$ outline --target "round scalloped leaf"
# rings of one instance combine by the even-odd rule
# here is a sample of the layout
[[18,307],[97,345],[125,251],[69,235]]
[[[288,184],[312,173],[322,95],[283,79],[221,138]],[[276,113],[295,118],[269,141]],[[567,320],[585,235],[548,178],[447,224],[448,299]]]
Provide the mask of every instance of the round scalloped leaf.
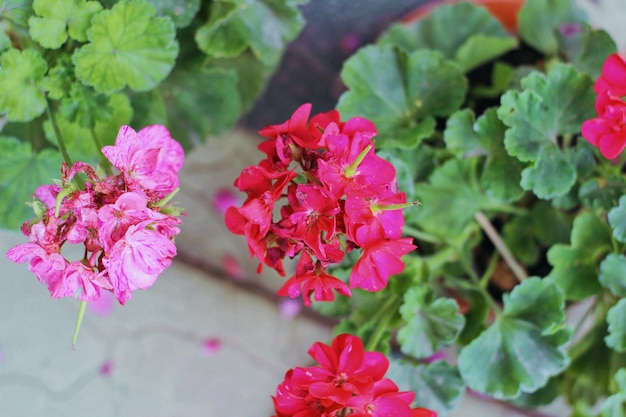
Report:
[[59,177],[62,160],[60,153],[54,150],[46,149],[38,153],[34,153],[29,143],[20,142],[17,138],[0,136],[0,227],[13,229],[17,229],[21,224],[34,216],[31,208],[25,204],[32,201],[31,195],[37,187],[43,184],[52,182],[52,178]]
[[567,61],[570,62],[579,69],[587,73],[594,78],[601,76],[601,69],[606,58],[613,53],[617,53],[617,47],[614,41],[608,33],[601,29],[593,29],[587,24],[580,24],[575,30],[562,33],[558,31],[555,34],[558,40],[559,46],[559,52],[564,55]]
[[531,191],[538,197],[546,200],[564,196],[569,191],[576,181],[576,170],[573,164],[553,144],[547,144],[542,147],[537,160],[534,164],[524,169],[521,173],[521,179],[519,183],[524,190]]
[[[388,46],[369,46],[361,49],[345,62],[340,76],[349,89],[338,99],[337,110],[345,117],[360,116],[370,118],[383,134],[394,129],[411,127],[421,120],[431,116],[448,116],[457,110],[464,100],[468,83],[457,65],[444,59],[439,53],[431,51],[417,51],[407,55],[404,51],[395,50]],[[379,64],[385,62],[384,67]]]
[[626,296],[626,274],[623,272],[626,271],[626,256],[621,254],[609,253],[600,265],[600,271],[599,280],[602,285],[610,290],[613,295],[620,296]]
[[424,407],[436,411],[439,417],[445,417],[450,415],[450,411],[454,408],[463,391],[465,386],[456,368],[445,361],[439,360],[426,365],[415,366],[407,362],[392,358],[386,377],[392,379],[398,386],[401,391],[411,391],[416,394],[414,402],[420,407]]
[[178,51],[178,44],[175,39],[176,32],[174,24],[169,17],[156,17],[154,7],[140,0],[122,0],[109,10],[102,11],[93,18],[91,27],[87,32],[88,43],[73,53],[72,59],[76,67],[76,76],[83,83],[94,87],[97,91],[107,93],[118,91],[127,86],[136,91],[146,91],[155,87],[172,71]]
[[531,278],[524,281],[509,294],[504,296],[504,310],[490,327],[461,351],[459,358],[459,371],[470,388],[500,399],[514,398],[524,392],[533,392],[545,385],[549,378],[561,372],[569,362],[565,347],[571,336],[571,330],[562,327],[565,316],[563,310],[564,301],[562,293],[555,285],[536,278]]
[[12,49],[3,53],[0,57],[0,113],[6,114],[8,121],[25,122],[33,120],[44,112],[46,108],[46,98],[40,87],[47,69],[47,64],[39,52],[33,49],[26,49],[22,51]]
[[605,337],[605,341],[608,346],[618,352],[626,352],[626,320],[623,319],[626,317],[626,299],[622,299],[610,309],[607,314],[608,332],[609,334]]
[[201,1],[199,0],[148,0],[155,8],[157,16],[169,16],[175,24],[177,28],[183,28],[189,25],[200,9]]
[[[459,65],[463,71],[468,71],[479,66],[512,49],[517,45],[517,39],[510,35],[502,26],[485,8],[466,2],[455,4],[439,6],[428,16],[409,25],[394,25],[381,39],[381,43],[398,46],[410,53],[419,49],[436,50],[443,54],[445,58],[453,61]],[[455,27],[454,31],[448,30]]]
[[426,287],[414,287],[405,292],[403,304],[399,310],[406,323],[399,331],[397,336],[403,352],[417,358],[425,358],[431,356],[443,347],[448,346],[454,342],[463,328],[465,321],[464,316],[459,313],[458,305],[455,300],[448,298],[438,298],[431,301],[432,295]]
[[28,22],[29,26],[29,32],[32,38],[42,46],[49,49],[58,49],[67,41],[68,36],[77,41],[82,42],[87,41],[86,32],[90,25],[91,20],[94,15],[103,9],[101,5],[98,1],[72,0],[34,0],[32,5],[35,15],[30,17]]
[[626,244],[626,195],[620,197],[618,206],[611,209],[608,215],[609,224],[610,224],[613,230],[613,236],[619,241]]

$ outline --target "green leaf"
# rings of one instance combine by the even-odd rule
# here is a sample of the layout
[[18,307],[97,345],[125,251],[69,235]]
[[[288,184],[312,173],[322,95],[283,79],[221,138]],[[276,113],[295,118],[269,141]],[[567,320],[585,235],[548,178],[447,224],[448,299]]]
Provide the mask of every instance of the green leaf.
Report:
[[432,300],[433,295],[427,287],[413,287],[404,294],[404,302],[399,310],[406,323],[398,332],[398,340],[404,353],[419,358],[428,358],[442,348],[450,345],[456,340],[464,325],[464,316],[460,314],[456,301],[449,298],[439,298]]
[[148,0],[148,2],[154,6],[157,16],[167,16],[171,18],[177,28],[183,28],[189,25],[200,9],[201,1],[197,0]]
[[462,109],[452,114],[447,120],[443,138],[446,144],[446,148],[454,154],[458,158],[463,158],[467,156],[485,155],[488,151],[483,144],[479,135],[474,129],[474,124],[475,120],[474,113],[469,109]]
[[436,236],[441,236],[449,239],[460,234],[468,223],[472,221],[477,211],[501,207],[502,201],[485,194],[477,183],[477,173],[479,165],[479,158],[469,158],[461,160],[450,159],[441,166],[437,168],[429,178],[428,183],[420,182],[415,185],[415,195],[422,203],[412,218],[426,231]]
[[35,15],[30,17],[28,22],[29,26],[29,32],[33,40],[37,42],[45,48],[52,49],[58,49],[67,41],[68,37],[80,42],[87,41],[86,32],[90,25],[91,20],[93,16],[102,10],[100,3],[96,1],[74,0],[34,0],[32,5]]
[[232,127],[241,114],[241,104],[237,89],[238,75],[233,71],[216,69],[209,71],[201,70],[191,71],[179,70],[174,72],[163,84],[161,89],[168,111],[168,124],[172,130],[172,135],[188,149],[192,143],[203,142],[209,134],[218,134]]
[[523,172],[521,184],[524,189],[531,190],[540,198],[549,199],[565,195],[576,181],[576,172],[574,164],[562,154],[557,145],[559,135],[573,134],[579,132],[582,121],[593,116],[594,96],[591,77],[579,72],[572,65],[557,64],[547,76],[537,72],[532,73],[522,79],[521,84],[525,91],[509,91],[503,95],[497,113],[502,122],[509,127],[505,134],[504,144],[508,153],[523,162],[531,163]]
[[550,377],[559,373],[568,365],[568,359],[564,346],[570,338],[572,332],[562,326],[565,317],[563,309],[564,305],[563,295],[555,285],[537,278],[531,278],[524,281],[509,294],[504,295],[504,309],[492,325],[476,339],[462,350],[459,356],[459,371],[470,388],[490,395],[498,399],[514,398],[524,392],[533,392],[545,385]]
[[[623,319],[626,317],[626,299],[622,299],[610,309],[607,314],[608,334],[605,339],[606,345],[618,352],[626,352],[626,320]],[[622,269],[622,274],[624,270]]]
[[608,214],[608,220],[611,227],[613,231],[613,235],[619,242],[626,243],[626,195],[622,195],[619,200],[619,205],[610,210]]
[[[125,94],[115,93],[108,98],[107,104],[109,115],[106,119],[99,120],[95,120],[93,129],[82,125],[78,120],[72,121],[61,115],[57,118],[58,125],[72,159],[92,163],[96,163],[102,155],[94,137],[94,135],[102,146],[112,145],[121,126],[130,124],[133,113],[129,99]],[[51,143],[58,144],[56,137],[52,129],[50,122],[46,121],[44,124],[44,129],[46,136]]]
[[580,23],[585,21],[584,14],[577,10],[573,2],[569,0],[526,0],[518,15],[518,22],[520,35],[523,40],[531,46],[538,50],[550,55],[556,54],[558,47],[558,42],[555,35],[555,31],[561,26],[565,24]]
[[609,289],[613,295],[622,297],[626,295],[626,276],[623,271],[626,271],[626,256],[621,254],[609,253],[600,265],[600,273],[598,278],[600,283],[605,287]]
[[[395,50],[390,47],[369,46],[362,48],[345,63],[340,76],[349,89],[339,99],[337,108],[344,117],[360,116],[370,118],[384,135],[393,129],[413,127],[417,122],[429,116],[448,116],[459,108],[464,99],[467,87],[467,81],[457,66],[441,57],[438,53],[431,51],[417,51],[409,55],[401,51]],[[381,66],[379,62],[386,62],[385,66]]]
[[250,48],[258,60],[267,65],[274,65],[278,62],[287,43],[295,38],[304,24],[304,19],[297,7],[299,2],[286,1],[280,2],[269,0],[217,0],[211,3],[210,17],[208,22],[197,30],[195,38],[199,48],[207,54],[216,57],[236,57],[245,50]]
[[456,368],[444,361],[436,361],[426,365],[413,366],[408,362],[391,358],[387,375],[385,376],[395,381],[401,391],[411,391],[416,394],[415,401],[417,407],[424,407],[436,411],[439,417],[445,417],[450,415],[450,411],[454,408],[464,389],[464,384]]
[[111,118],[113,109],[109,104],[109,96],[95,92],[92,88],[83,85],[79,83],[74,83],[71,87],[68,97],[63,99],[59,108],[59,113],[70,122],[77,122],[80,126],[88,128],[94,127],[97,121],[106,122]]
[[537,197],[545,199],[551,199],[556,197],[560,197],[566,194],[574,184],[576,180],[576,172],[575,168],[556,146],[548,145],[542,147],[538,157],[534,165],[529,166],[522,171],[520,185],[525,190],[533,191]]
[[425,139],[429,138],[434,134],[436,126],[436,120],[432,117],[427,117],[415,125],[409,128],[396,130],[388,135],[383,134],[379,135],[375,138],[378,149],[384,148],[389,149],[389,148],[414,149]]
[[601,407],[601,417],[626,417],[626,368],[620,368],[615,375],[615,380],[619,388],[619,391],[607,398]]
[[165,103],[162,95],[160,89],[156,89],[149,92],[133,93],[129,94],[133,111],[133,118],[130,124],[132,126],[136,129],[140,129],[153,124],[158,124],[167,125],[167,113]]
[[12,49],[0,55],[0,113],[4,113],[9,121],[24,122],[31,121],[44,112],[46,108],[46,100],[43,92],[40,88],[43,78],[47,70],[47,64],[39,52],[33,49],[26,49],[22,51]]
[[590,207],[608,211],[613,209],[619,203],[619,199],[626,193],[626,183],[622,175],[610,175],[600,178],[593,178],[583,183],[580,187],[578,194],[581,201]]
[[12,42],[10,38],[5,31],[0,29],[0,53],[4,52],[12,47]]
[[167,76],[173,67],[178,53],[178,44],[175,39],[176,31],[173,23],[169,17],[156,17],[154,9],[151,5],[141,0],[122,0],[110,9],[101,12],[94,16],[91,28],[86,32],[89,43],[74,52],[72,59],[76,67],[76,77],[85,84],[92,86],[99,92],[109,93],[121,90],[127,86],[136,91],[145,91],[154,88]]
[[19,26],[26,27],[28,23],[28,19],[32,14],[32,0],[0,0],[0,18],[9,20]]
[[546,279],[558,285],[562,289],[567,300],[580,300],[596,293],[600,290],[601,286],[598,280],[598,260],[603,258],[605,254],[612,250],[612,244],[609,226],[591,212],[583,212],[575,218],[571,234],[571,245],[557,244],[551,247],[547,253],[548,262],[554,267]]
[[34,216],[31,208],[25,204],[32,200],[31,195],[40,184],[52,183],[52,178],[59,177],[62,159],[60,153],[49,149],[34,154],[30,144],[21,142],[17,139],[12,137],[0,136],[0,227],[14,229],[18,229],[21,224]]
[[[514,48],[518,43],[486,9],[467,2],[437,7],[430,15],[410,25],[394,25],[381,39],[380,43],[398,46],[409,52],[421,49],[437,50],[446,58],[455,61],[463,71],[468,71],[481,65]],[[456,28],[452,32],[449,28]]]
[[591,28],[588,24],[580,24],[575,28],[573,33],[564,34],[559,31],[554,32],[558,41],[560,53],[578,69],[587,73],[595,79],[600,76],[603,63],[610,54],[617,52],[617,48],[615,43],[609,34],[604,30]]
[[515,217],[504,225],[502,233],[505,242],[517,260],[526,265],[533,265],[537,260],[539,256],[539,248],[535,240],[535,231],[532,226],[531,219],[529,215]]
[[72,87],[77,84],[75,81],[73,69],[73,65],[69,56],[62,56],[57,61],[55,65],[48,72],[41,84],[42,88],[48,93],[49,98],[56,100],[60,100],[68,95]]
[[557,243],[565,243],[569,242],[572,226],[572,221],[568,215],[561,210],[558,210],[546,201],[538,201],[531,210],[531,214],[532,227],[534,230],[538,241],[545,246],[551,246]]

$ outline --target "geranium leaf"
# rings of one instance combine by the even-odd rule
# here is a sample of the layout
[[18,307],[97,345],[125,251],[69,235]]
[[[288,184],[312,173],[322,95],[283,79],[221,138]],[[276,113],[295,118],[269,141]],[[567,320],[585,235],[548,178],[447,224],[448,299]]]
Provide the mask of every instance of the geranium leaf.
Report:
[[81,127],[91,128],[95,126],[96,121],[108,121],[111,117],[113,109],[109,104],[109,96],[94,91],[93,88],[87,87],[79,83],[74,83],[70,88],[68,97],[62,99],[59,111],[69,122],[77,122]]
[[69,56],[62,56],[57,61],[54,67],[50,68],[47,74],[44,78],[41,84],[42,88],[48,93],[48,97],[55,100],[59,100],[68,96],[71,90],[72,86],[76,85],[73,69],[73,65]]
[[177,28],[183,28],[189,25],[200,9],[201,1],[197,0],[148,0],[155,8],[157,16],[167,16],[171,18]]
[[[179,70],[174,72],[162,85],[161,89],[168,111],[168,121],[174,136],[188,149],[193,142],[204,141],[209,134],[218,134],[229,128],[234,124],[241,112],[241,104],[237,88],[238,77],[234,71],[216,69],[209,71],[200,70],[192,71]],[[207,109],[212,109],[208,113]]]
[[276,65],[287,43],[295,38],[304,24],[304,20],[298,8],[298,2],[289,1],[285,2],[279,2],[268,0],[221,0],[212,2],[209,21],[197,30],[195,38],[199,48],[209,55],[217,57],[236,57],[249,47],[257,58],[266,65]]
[[28,21],[29,27],[29,32],[32,38],[42,46],[49,49],[58,49],[67,41],[68,36],[77,41],[82,42],[87,41],[86,32],[90,25],[91,19],[95,14],[102,10],[101,4],[96,1],[74,0],[34,0],[32,4],[35,15],[30,17]]
[[619,388],[618,392],[608,397],[605,402],[601,406],[601,417],[626,417],[626,368],[620,368],[615,375],[615,380]]
[[609,174],[600,178],[592,178],[582,184],[578,192],[580,200],[589,207],[602,209],[608,211],[613,209],[619,203],[619,199],[626,193],[626,183],[621,175],[613,175]]
[[376,136],[376,140],[378,149],[391,148],[397,148],[406,150],[411,149],[415,149],[423,140],[432,136],[435,131],[436,121],[434,117],[427,117],[415,125],[405,129],[394,130],[393,133],[386,135],[384,133]]
[[559,50],[565,57],[570,62],[578,69],[587,73],[594,78],[600,77],[601,69],[604,62],[609,55],[618,51],[615,43],[609,34],[605,30],[591,28],[588,24],[581,23],[575,26],[568,31],[555,31],[559,46]]
[[574,166],[561,152],[557,147],[549,144],[542,147],[537,160],[534,165],[529,166],[522,171],[520,184],[523,189],[534,192],[539,198],[546,199],[550,199],[562,196],[573,186],[576,180],[576,171]]
[[487,149],[482,142],[480,137],[474,129],[475,118],[471,109],[463,109],[454,113],[448,117],[445,128],[443,138],[446,144],[446,148],[454,154],[458,158],[462,158],[466,156],[470,156],[483,155],[487,153]]
[[26,27],[28,23],[28,19],[32,14],[32,0],[0,0],[0,17],[8,20],[19,26]]
[[606,258],[601,262],[600,267],[599,282],[605,287],[610,289],[611,293],[617,296],[626,296],[626,274],[623,273],[626,271],[626,255],[611,253],[606,256]]
[[556,209],[549,203],[545,201],[538,201],[531,210],[532,228],[535,230],[537,239],[540,243],[546,246],[551,246],[557,243],[565,243],[569,242],[572,225],[572,221],[567,213]]
[[459,359],[459,370],[469,387],[499,399],[513,398],[524,392],[533,392],[545,385],[549,378],[563,370],[568,365],[568,358],[564,346],[572,335],[570,330],[561,326],[565,317],[563,310],[564,302],[562,293],[555,285],[536,278],[531,278],[524,281],[509,294],[504,296],[504,310],[490,327],[460,352]]
[[532,226],[530,215],[523,215],[514,217],[504,225],[502,233],[504,241],[517,259],[524,264],[531,265],[535,263],[539,255],[539,248],[535,240],[535,231]]
[[612,250],[611,236],[609,227],[595,215],[590,212],[584,212],[577,216],[574,221],[571,234],[571,245],[555,244],[547,251],[547,260],[554,267],[545,280],[552,281],[560,287],[568,300],[580,300],[596,293],[600,290],[601,286],[598,280],[598,260],[602,259],[604,255]]
[[555,31],[565,24],[584,22],[585,17],[575,6],[570,0],[527,0],[519,12],[518,17],[518,22],[520,35],[523,40],[534,48],[547,54],[556,54],[558,47],[558,43],[555,35]]
[[[446,59],[455,61],[463,71],[467,71],[493,59],[518,45],[517,40],[505,31],[501,24],[483,7],[477,6],[468,2],[437,7],[430,15],[409,25],[394,25],[381,39],[381,44],[389,44],[401,47],[409,53],[419,49],[428,49],[440,51]],[[457,28],[451,32],[449,28]]]
[[9,121],[26,122],[34,119],[46,110],[46,100],[43,92],[40,87],[47,69],[47,64],[39,52],[33,49],[26,49],[22,51],[13,48],[3,53],[0,57],[0,113],[4,113]]
[[447,417],[455,406],[462,393],[465,386],[456,368],[446,362],[441,360],[425,365],[412,366],[407,362],[392,358],[386,376],[396,382],[401,391],[411,391],[416,394],[415,401],[418,407],[424,407],[436,411],[439,417]]
[[594,94],[591,87],[592,81],[589,76],[578,71],[571,65],[560,64],[555,66],[547,76],[537,72],[532,73],[522,79],[521,84],[524,91],[509,91],[502,96],[501,105],[498,109],[498,116],[508,128],[505,134],[504,144],[508,153],[523,162],[531,163],[522,174],[521,184],[524,189],[531,190],[540,198],[549,199],[565,195],[574,183],[576,178],[576,172],[574,164],[559,151],[557,144],[558,135],[578,133],[583,120],[593,117]]
[[[409,55],[387,46],[369,46],[362,48],[345,63],[340,75],[349,89],[338,99],[337,110],[345,117],[360,116],[370,118],[383,134],[399,128],[408,128],[429,116],[447,116],[457,110],[463,101],[467,87],[467,83],[463,75],[456,65],[442,58],[438,53],[430,51],[417,51]],[[385,62],[384,68],[378,63]]]
[[[426,231],[435,235],[444,237],[448,239],[461,233],[467,224],[472,221],[476,212],[483,209],[488,210],[499,205],[501,201],[486,194],[479,186],[476,180],[479,162],[479,158],[467,158],[462,160],[450,159],[436,169],[428,179],[428,183],[422,182],[416,184],[415,191],[417,199],[423,203],[410,218],[416,222]],[[440,227],[445,224],[445,228]]]
[[426,287],[413,287],[404,294],[404,301],[400,309],[401,314],[406,323],[398,332],[398,339],[401,345],[401,350],[406,354],[419,358],[425,358],[431,356],[443,347],[448,346],[456,340],[465,323],[464,316],[460,314],[456,301],[449,298],[439,298],[432,300],[433,296]]
[[0,136],[0,227],[13,229],[17,229],[24,222],[34,216],[31,208],[25,204],[32,201],[31,195],[38,186],[47,183],[51,183],[52,178],[59,177],[62,159],[59,152],[47,149],[37,153],[33,152],[30,144],[21,142],[17,139],[12,137]]
[[618,352],[622,352],[626,351],[626,320],[623,319],[626,317],[626,298],[625,298],[618,301],[607,313],[608,334],[605,338],[606,345]]
[[153,6],[141,0],[122,0],[110,9],[101,12],[94,16],[91,27],[87,32],[88,43],[74,52],[72,59],[75,65],[76,77],[83,83],[94,87],[97,91],[107,93],[118,91],[126,87],[136,91],[145,91],[154,88],[167,76],[173,67],[178,51],[178,44],[175,39],[176,32],[174,24],[169,17],[156,17]]
[[626,195],[620,197],[619,201],[619,205],[610,210],[608,214],[608,220],[610,225],[613,230],[613,235],[619,242],[626,243]]

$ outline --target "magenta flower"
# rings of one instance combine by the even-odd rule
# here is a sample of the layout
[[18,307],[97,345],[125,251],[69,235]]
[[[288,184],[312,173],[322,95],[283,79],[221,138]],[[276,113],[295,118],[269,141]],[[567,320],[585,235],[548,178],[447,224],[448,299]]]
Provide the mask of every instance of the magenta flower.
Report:
[[151,286],[163,271],[170,266],[172,259],[176,254],[176,246],[169,238],[151,229],[151,219],[135,225],[129,226],[123,238],[117,241],[102,261],[105,266],[115,294],[121,304],[130,298],[130,292],[139,289],[145,289]]
[[608,159],[614,159],[621,153],[626,146],[626,102],[618,97],[612,96],[606,91],[600,93],[597,99],[596,107],[599,117],[583,122],[581,129],[582,135],[593,145],[599,148],[603,156]]

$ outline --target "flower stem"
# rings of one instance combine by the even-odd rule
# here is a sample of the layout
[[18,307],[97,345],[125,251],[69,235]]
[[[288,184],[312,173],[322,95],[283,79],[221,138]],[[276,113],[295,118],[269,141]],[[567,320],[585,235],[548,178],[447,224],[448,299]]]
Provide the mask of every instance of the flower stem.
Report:
[[501,308],[492,297],[489,293],[486,288],[481,285],[481,280],[468,261],[465,256],[461,248],[457,248],[457,251],[461,264],[469,276],[471,280],[474,285],[481,293],[486,301],[494,312],[495,316],[500,316],[502,312]]
[[385,331],[389,322],[400,306],[402,302],[402,300],[399,295],[395,294],[388,299],[382,307],[370,320],[377,322],[376,328],[375,329],[368,341],[365,350],[368,351],[374,351],[379,343]]
[[82,322],[82,320],[84,316],[87,304],[87,302],[83,300],[80,304],[78,313],[75,327],[72,340],[72,349],[75,349],[76,344],[78,335]]
[[442,243],[441,239],[435,236],[428,233],[422,231],[412,226],[404,225],[403,228],[403,233],[409,235],[418,239],[419,240],[431,243]]
[[481,211],[477,211],[474,216],[482,229],[489,238],[495,247],[516,277],[521,282],[527,278],[527,274],[523,267],[519,264],[506,245],[502,238],[486,216]]
[[70,166],[74,163],[73,162],[68,152],[64,139],[53,111],[52,110],[50,100],[46,96],[47,112],[48,116],[50,120],[55,135],[62,155],[66,163]]

